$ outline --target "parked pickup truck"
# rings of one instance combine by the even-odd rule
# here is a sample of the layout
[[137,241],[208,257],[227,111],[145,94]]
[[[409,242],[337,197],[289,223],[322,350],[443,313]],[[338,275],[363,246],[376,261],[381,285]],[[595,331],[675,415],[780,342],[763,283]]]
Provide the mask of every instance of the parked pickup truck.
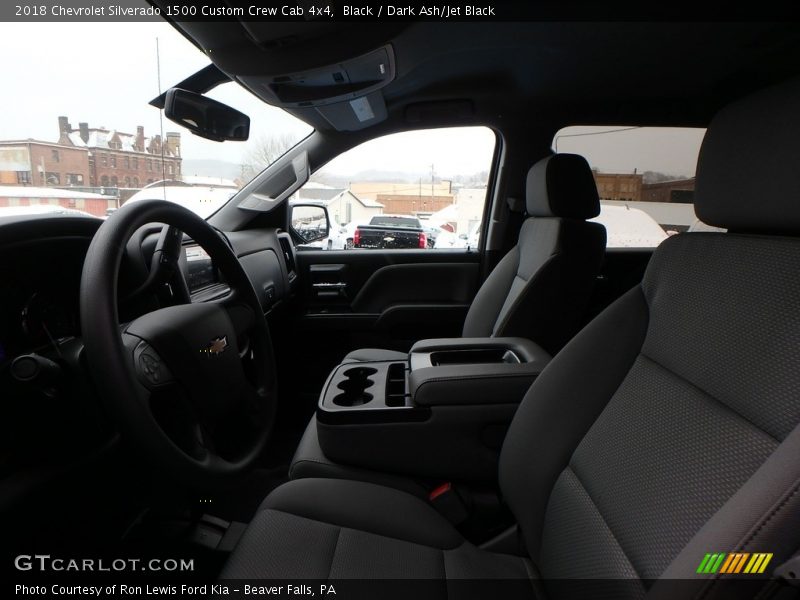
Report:
[[390,249],[427,248],[427,237],[418,218],[406,215],[382,215],[373,216],[368,224],[356,226],[353,237],[353,244],[354,248]]

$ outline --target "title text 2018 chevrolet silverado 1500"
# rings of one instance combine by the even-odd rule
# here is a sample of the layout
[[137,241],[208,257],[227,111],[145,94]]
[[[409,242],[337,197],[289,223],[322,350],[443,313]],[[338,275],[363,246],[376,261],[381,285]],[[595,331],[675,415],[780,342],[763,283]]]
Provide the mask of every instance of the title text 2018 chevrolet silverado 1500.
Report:
[[412,216],[378,215],[373,217],[367,225],[360,225],[354,230],[353,244],[355,248],[390,249],[427,248],[427,237],[418,218]]

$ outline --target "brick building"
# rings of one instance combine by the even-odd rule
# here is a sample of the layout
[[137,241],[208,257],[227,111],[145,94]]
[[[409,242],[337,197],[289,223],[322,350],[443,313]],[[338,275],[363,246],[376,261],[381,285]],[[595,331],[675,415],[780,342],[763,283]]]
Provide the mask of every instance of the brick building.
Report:
[[650,202],[681,203],[693,204],[694,198],[695,178],[690,178],[647,184],[643,184],[642,189],[642,200]]
[[150,183],[164,179],[181,179],[181,155],[180,132],[168,132],[163,141],[160,135],[145,138],[143,126],[138,126],[135,135],[105,128],[91,128],[84,121],[75,130],[64,115],[58,118],[59,134],[59,145],[69,147],[84,149],[88,152],[89,174],[89,187],[102,187],[140,188]]
[[642,192],[643,178],[641,174],[633,173],[634,174],[601,173],[595,170],[593,174],[598,189],[598,193],[601,200],[627,201],[638,201],[642,199]]
[[371,200],[383,204],[383,212],[387,214],[402,214],[429,215],[454,203],[454,196],[451,181],[444,180],[433,183],[421,181],[415,182],[385,182],[373,181],[351,182],[349,189],[354,195],[363,200]]
[[454,198],[453,194],[433,196],[429,195],[384,194],[377,194],[376,201],[383,205],[385,214],[401,214],[428,215],[436,212],[454,203]]
[[0,141],[0,184],[18,186],[90,186],[89,150],[85,149],[29,139],[14,141]]

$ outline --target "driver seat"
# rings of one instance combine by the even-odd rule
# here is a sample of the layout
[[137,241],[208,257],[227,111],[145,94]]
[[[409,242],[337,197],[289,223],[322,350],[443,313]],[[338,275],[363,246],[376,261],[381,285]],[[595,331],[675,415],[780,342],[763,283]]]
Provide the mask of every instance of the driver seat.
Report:
[[[559,595],[557,580],[584,580],[586,598],[595,579],[625,582],[614,590],[613,597],[675,597],[669,580],[683,579],[682,597],[751,596],[753,587],[729,587],[726,575],[696,573],[706,553],[769,553],[773,555],[758,584],[800,547],[800,207],[800,111],[800,80],[743,99],[720,112],[709,128],[699,157],[695,207],[701,220],[735,233],[686,233],[669,238],[656,250],[643,281],[599,316],[557,355],[526,394],[507,434],[499,465],[500,488],[518,523],[519,543],[509,554],[474,546],[425,501],[405,492],[365,482],[328,479],[297,479],[270,493],[221,573],[223,578],[323,579],[400,578],[428,579],[491,578],[532,580],[520,595],[534,597],[540,587],[549,598]],[[439,589],[445,597],[453,582]]]

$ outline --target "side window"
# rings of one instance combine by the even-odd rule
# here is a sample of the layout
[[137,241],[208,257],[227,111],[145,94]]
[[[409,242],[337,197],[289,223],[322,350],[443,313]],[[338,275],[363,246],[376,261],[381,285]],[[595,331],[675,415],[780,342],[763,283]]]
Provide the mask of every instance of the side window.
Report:
[[388,135],[362,144],[337,157],[311,176],[311,180],[294,194],[291,203],[320,204],[327,208],[331,226],[329,236],[301,247],[331,250],[359,249],[368,250],[407,249],[462,250],[478,248],[488,182],[496,141],[494,132],[485,127],[462,127],[411,131]]
[[601,215],[594,220],[606,226],[609,247],[655,247],[670,235],[680,232],[708,229],[696,217],[693,206],[696,163],[705,129],[698,128],[573,126],[562,129],[554,136],[553,147],[554,152],[580,154],[586,158],[592,168],[601,202]]

